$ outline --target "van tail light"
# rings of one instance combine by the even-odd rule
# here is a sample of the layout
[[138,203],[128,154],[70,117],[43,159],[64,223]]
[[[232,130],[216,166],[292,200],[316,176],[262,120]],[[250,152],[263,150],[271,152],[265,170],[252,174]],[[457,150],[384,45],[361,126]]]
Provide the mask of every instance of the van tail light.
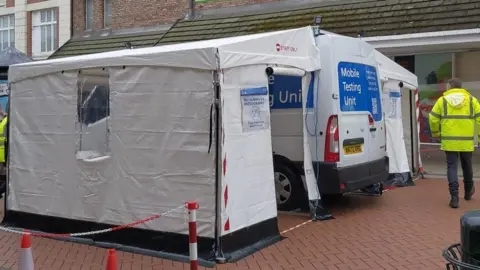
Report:
[[374,120],[372,116],[373,115],[368,114],[369,125],[372,126],[374,126],[375,122],[374,124]]
[[339,136],[338,123],[338,119],[337,115],[331,115],[328,120],[326,132],[325,148],[325,152],[324,161],[329,162],[338,162],[339,160]]

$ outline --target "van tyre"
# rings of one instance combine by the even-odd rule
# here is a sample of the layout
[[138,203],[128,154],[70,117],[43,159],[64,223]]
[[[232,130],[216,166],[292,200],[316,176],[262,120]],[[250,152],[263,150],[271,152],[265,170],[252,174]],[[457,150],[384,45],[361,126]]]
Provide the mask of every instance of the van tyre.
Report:
[[275,190],[276,194],[277,206],[278,210],[285,211],[293,210],[301,207],[300,202],[301,198],[305,196],[305,190],[302,183],[301,177],[297,174],[295,172],[291,165],[277,160],[274,160],[274,170]]

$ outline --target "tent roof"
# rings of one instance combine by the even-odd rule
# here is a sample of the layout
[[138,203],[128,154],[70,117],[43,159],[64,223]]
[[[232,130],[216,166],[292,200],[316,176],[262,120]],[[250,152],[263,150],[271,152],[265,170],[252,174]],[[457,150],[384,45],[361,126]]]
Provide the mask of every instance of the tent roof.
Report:
[[12,65],[21,63],[30,62],[33,60],[26,55],[15,48],[13,47],[9,47],[4,50],[0,52],[0,66],[3,67],[7,67]]
[[377,62],[379,67],[381,79],[393,79],[401,81],[405,84],[405,87],[414,90],[418,88],[418,80],[417,76],[404,68],[397,63],[381,53],[379,51],[375,50]]
[[[316,47],[311,26],[302,28],[237,37],[152,47],[137,49],[131,49],[48,60],[32,62],[12,66],[9,71],[9,80],[13,82],[33,77],[61,71],[103,67],[142,66],[164,66],[211,70],[229,68],[240,66],[260,64],[280,64],[310,71],[320,70],[320,56]],[[217,51],[220,59],[219,66],[217,66]]]

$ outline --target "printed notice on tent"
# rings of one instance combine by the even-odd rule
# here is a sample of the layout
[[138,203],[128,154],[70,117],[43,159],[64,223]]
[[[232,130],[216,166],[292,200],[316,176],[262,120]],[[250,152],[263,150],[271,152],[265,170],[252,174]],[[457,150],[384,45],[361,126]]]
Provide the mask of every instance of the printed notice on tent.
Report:
[[0,80],[0,96],[4,96],[8,95],[8,81],[6,80]]
[[242,128],[243,132],[248,132],[262,130],[270,128],[269,105],[268,87],[260,87],[258,88],[253,88],[241,89],[240,93],[241,97],[242,113]]
[[390,90],[389,93],[389,100],[390,110],[387,116],[388,118],[393,119],[400,119],[401,117],[401,103],[400,105],[401,100],[401,96],[400,92]]

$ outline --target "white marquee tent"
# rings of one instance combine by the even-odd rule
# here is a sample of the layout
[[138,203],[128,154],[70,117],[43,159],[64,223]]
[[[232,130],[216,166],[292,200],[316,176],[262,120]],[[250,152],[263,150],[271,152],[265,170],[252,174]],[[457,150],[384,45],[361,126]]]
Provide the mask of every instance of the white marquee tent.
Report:
[[[410,111],[402,112],[402,101],[406,103],[415,102],[412,100],[402,98],[402,91],[408,93],[405,90],[413,92],[418,88],[418,81],[417,76],[407,70],[386,56],[377,51],[375,52],[382,84],[383,95],[382,100],[385,116],[387,153],[389,158],[389,169],[390,175],[385,185],[394,186],[402,186],[413,185],[411,172],[416,170],[408,165],[413,163],[418,165],[421,161],[419,155],[412,155],[411,153],[418,153],[419,148],[418,139],[418,131],[410,127],[417,127],[416,117],[410,117]],[[405,96],[409,98],[410,94]]]
[[[294,68],[310,72],[320,70],[320,60],[310,27],[298,29],[232,38],[112,52],[13,65],[8,73],[11,84],[9,187],[6,203],[5,225],[58,233],[71,233],[125,224],[182,206],[187,201],[197,201],[201,207],[198,211],[199,257],[207,258],[214,252],[222,251],[228,259],[279,240],[273,171],[267,75],[265,71],[268,66]],[[90,237],[92,241],[182,254],[188,251],[188,230],[184,210],[180,210],[134,228]]]

